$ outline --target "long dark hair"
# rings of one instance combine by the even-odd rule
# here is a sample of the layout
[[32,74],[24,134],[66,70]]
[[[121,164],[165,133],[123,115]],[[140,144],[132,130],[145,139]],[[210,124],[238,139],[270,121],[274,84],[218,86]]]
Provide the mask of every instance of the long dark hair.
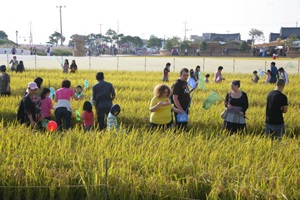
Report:
[[43,90],[41,94],[41,99],[45,99],[46,98],[46,94],[49,93],[50,93],[50,89],[48,88],[43,88]]
[[88,112],[92,112],[92,105],[89,101],[85,101],[83,105],[83,110]]
[[36,77],[38,78],[35,78],[34,82],[37,84],[38,88],[40,88],[43,82],[43,79],[40,77]]

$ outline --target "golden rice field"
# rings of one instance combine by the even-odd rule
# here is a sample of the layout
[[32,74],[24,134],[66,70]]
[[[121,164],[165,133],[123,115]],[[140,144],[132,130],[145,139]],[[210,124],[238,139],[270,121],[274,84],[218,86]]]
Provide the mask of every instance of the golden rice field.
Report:
[[[83,132],[82,123],[73,119],[73,130],[61,133],[41,133],[17,124],[15,118],[18,104],[29,82],[37,76],[44,78],[43,87],[59,88],[62,79],[67,78],[71,81],[73,89],[79,84],[83,85],[85,80],[89,80],[89,87],[85,92],[85,100],[71,102],[73,109],[82,111],[83,102],[90,99],[92,85],[96,83],[95,77],[96,71],[79,71],[75,74],[63,74],[59,71],[27,71],[22,74],[10,74],[12,93],[11,97],[0,97],[0,199],[8,200],[13,199],[23,200],[38,199],[152,199],[300,199],[300,151],[299,147],[300,121],[299,99],[300,95],[299,75],[290,75],[290,84],[286,86],[283,92],[288,96],[289,110],[284,116],[286,127],[286,134],[281,141],[273,141],[264,137],[264,128],[266,95],[275,85],[265,85],[263,76],[257,85],[251,82],[252,74],[224,74],[226,81],[221,84],[207,83],[205,91],[197,89],[193,97],[190,110],[189,133],[161,132],[152,133],[148,131],[150,111],[149,106],[153,93],[153,87],[160,82],[162,74],[158,72],[105,71],[105,79],[113,84],[117,95],[114,103],[121,105],[121,112],[118,119],[122,126],[122,131],[118,132],[99,131]],[[222,128],[222,121],[220,114],[225,107],[221,99],[207,111],[202,108],[203,101],[212,90],[224,97],[230,89],[230,80],[241,79],[241,89],[248,94],[249,102],[247,129],[246,133],[229,136]],[[178,77],[178,73],[171,73],[169,85]]]

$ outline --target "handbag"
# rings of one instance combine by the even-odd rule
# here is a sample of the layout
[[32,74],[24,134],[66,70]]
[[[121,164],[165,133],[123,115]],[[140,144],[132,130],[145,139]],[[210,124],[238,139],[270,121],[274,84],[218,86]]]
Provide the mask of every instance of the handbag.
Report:
[[180,113],[182,114],[177,114],[177,122],[183,123],[184,122],[188,122],[188,115],[185,113]]
[[221,115],[221,118],[226,119],[226,117],[228,113],[228,109],[227,108],[221,113],[220,117]]

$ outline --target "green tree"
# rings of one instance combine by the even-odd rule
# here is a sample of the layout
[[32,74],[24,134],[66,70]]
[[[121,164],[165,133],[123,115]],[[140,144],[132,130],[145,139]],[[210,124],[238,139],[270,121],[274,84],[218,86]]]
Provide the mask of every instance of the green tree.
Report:
[[161,48],[161,45],[163,40],[153,35],[151,35],[149,40],[147,41],[147,45],[146,45],[148,48],[159,49]]
[[135,37],[129,36],[123,36],[125,37],[121,37],[119,41],[117,41],[117,44],[120,46],[125,46],[127,47],[126,50],[130,49],[135,48],[135,49],[143,47],[143,42],[141,38],[136,36]]
[[61,37],[63,42],[65,41],[65,37],[62,37],[60,33],[55,31],[52,35],[49,36],[49,41],[46,43],[51,44],[55,44],[57,46],[59,41],[61,40]]
[[253,42],[254,45],[255,41],[260,41],[265,39],[264,34],[263,32],[257,29],[252,28],[249,32],[249,36],[250,36]]
[[206,51],[207,49],[207,43],[203,41],[203,42],[200,43],[199,47],[201,51]]
[[183,41],[182,41],[180,45],[180,49],[182,50],[189,49],[191,42],[187,40]]
[[117,36],[117,35],[116,31],[115,31],[111,29],[107,30],[107,32],[105,33],[106,37],[104,39],[106,42],[111,43],[112,46],[114,40],[116,40]]
[[8,37],[6,33],[5,32],[1,30],[0,33],[0,39],[7,40],[7,36]]
[[285,44],[286,45],[289,47],[291,47],[293,43],[293,42],[298,40],[298,38],[296,34],[293,34],[291,35],[286,39]]
[[247,42],[246,41],[242,41],[240,48],[241,51],[245,51],[244,52],[249,50],[249,46]]

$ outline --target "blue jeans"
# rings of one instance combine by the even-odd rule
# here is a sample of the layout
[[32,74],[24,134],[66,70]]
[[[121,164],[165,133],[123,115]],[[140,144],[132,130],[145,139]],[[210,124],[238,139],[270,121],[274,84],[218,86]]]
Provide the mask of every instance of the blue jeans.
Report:
[[58,127],[58,130],[61,131],[62,131],[62,119],[66,120],[65,121],[65,127],[67,130],[71,128],[71,116],[73,114],[69,111],[68,111],[66,107],[59,107],[57,108],[56,108],[55,112],[55,116]]
[[104,125],[105,116],[106,114],[106,118],[107,117],[109,113],[111,108],[98,108],[97,111],[98,121],[99,129],[102,130],[106,128],[105,123]]
[[266,122],[266,128],[265,130],[266,136],[271,137],[273,139],[281,139],[283,135],[285,132],[285,128],[284,124],[279,125],[275,125],[267,124]]

